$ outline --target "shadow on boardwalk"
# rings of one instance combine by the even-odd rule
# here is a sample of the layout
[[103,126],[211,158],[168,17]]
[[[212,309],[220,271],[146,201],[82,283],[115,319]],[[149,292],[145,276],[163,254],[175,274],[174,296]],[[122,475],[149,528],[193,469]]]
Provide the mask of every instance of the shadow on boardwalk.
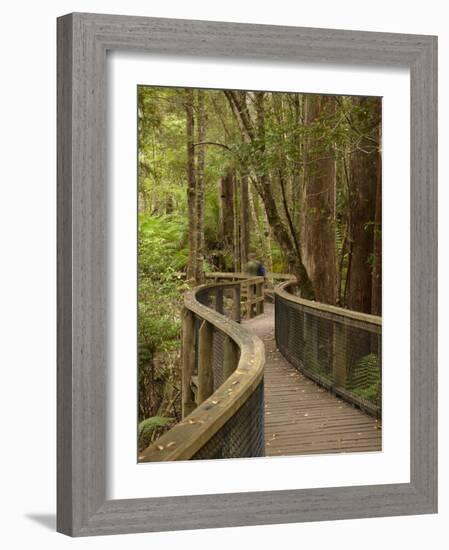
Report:
[[266,353],[265,378],[265,431],[266,455],[270,456],[354,452],[380,451],[382,443],[380,424],[376,420],[322,388],[298,371],[277,351],[274,336],[274,305],[266,302],[264,314],[244,323],[246,327],[255,332],[264,342]]

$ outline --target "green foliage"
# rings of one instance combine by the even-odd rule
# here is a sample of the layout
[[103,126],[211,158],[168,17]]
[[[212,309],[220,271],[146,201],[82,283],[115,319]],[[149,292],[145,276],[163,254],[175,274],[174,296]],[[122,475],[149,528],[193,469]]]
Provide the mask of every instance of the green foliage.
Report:
[[219,247],[219,242],[220,238],[219,233],[219,225],[217,221],[219,218],[219,197],[215,186],[207,186],[205,194],[205,202],[206,206],[205,210],[204,229],[204,233],[206,253],[206,257]]
[[154,433],[158,428],[162,428],[166,427],[169,423],[173,421],[173,418],[162,417],[160,416],[156,416],[147,418],[139,423],[138,428],[138,435],[139,449],[143,449],[147,447],[151,443],[152,437]]
[[138,324],[139,368],[140,418],[157,413],[164,399],[166,385],[170,383],[173,376],[172,351],[179,348],[181,323],[180,315],[183,292],[187,288],[178,271],[184,268],[187,260],[187,252],[185,240],[186,224],[185,219],[177,214],[157,216],[141,213],[139,217],[138,245],[139,249],[138,300]]
[[185,172],[186,152],[184,144],[185,138],[185,125],[183,119],[183,103],[181,90],[166,89],[145,87],[138,87],[139,169],[139,201],[143,206],[145,210],[158,215],[175,211],[180,212],[185,211]]
[[271,250],[273,266],[273,272],[282,273],[286,271],[286,267],[285,260],[281,251],[280,247],[276,241],[274,241],[271,246]]
[[374,404],[379,404],[381,392],[380,393],[381,375],[379,362],[379,358],[377,354],[372,353],[359,359],[352,368],[349,380],[347,385],[353,394]]
[[188,255],[187,242],[187,222],[186,218],[178,213],[167,215],[154,216],[147,214],[139,213],[139,273],[146,276],[150,275],[157,278],[164,277],[168,274],[181,270],[185,267]]
[[185,267],[187,259],[187,250],[185,244],[185,220],[177,215],[169,216],[153,217],[145,214],[139,214],[139,336],[140,356],[145,363],[153,357],[156,351],[167,351],[177,345],[179,337],[180,325],[180,308],[182,296],[185,285],[178,272]]

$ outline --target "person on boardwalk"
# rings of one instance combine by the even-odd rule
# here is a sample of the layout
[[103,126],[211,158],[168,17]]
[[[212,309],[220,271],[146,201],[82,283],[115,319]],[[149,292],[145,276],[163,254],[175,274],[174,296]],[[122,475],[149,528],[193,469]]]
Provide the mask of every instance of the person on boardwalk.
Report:
[[250,253],[248,257],[248,261],[246,267],[246,272],[252,277],[261,276],[266,277],[266,270],[262,262],[258,261],[254,253]]

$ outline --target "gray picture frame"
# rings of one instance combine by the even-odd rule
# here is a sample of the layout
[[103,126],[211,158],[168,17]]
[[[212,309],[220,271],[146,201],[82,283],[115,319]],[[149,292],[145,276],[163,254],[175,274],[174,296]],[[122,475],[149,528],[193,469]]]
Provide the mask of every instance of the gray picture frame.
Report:
[[[429,36],[334,30],[74,13],[58,18],[58,411],[57,530],[75,536],[237,526],[432,513],[437,512],[437,37]],[[411,386],[411,483],[296,490],[287,490],[120,500],[106,500],[106,418],[107,334],[108,306],[107,299],[108,191],[106,181],[106,54],[107,50],[118,50],[203,57],[252,59],[409,67],[411,76]]]

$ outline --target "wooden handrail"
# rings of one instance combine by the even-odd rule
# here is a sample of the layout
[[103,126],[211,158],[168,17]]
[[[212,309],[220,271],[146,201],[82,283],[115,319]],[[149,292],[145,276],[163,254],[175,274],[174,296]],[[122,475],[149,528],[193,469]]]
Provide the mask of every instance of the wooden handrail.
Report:
[[293,294],[293,290],[297,285],[296,281],[287,281],[275,287],[274,291],[276,295],[289,301],[314,310],[318,313],[324,313],[330,319],[337,321],[345,320],[349,325],[354,320],[357,327],[359,323],[372,325],[375,330],[382,328],[382,317],[355,311],[331,305],[305,299]]
[[[239,352],[238,362],[236,368],[218,389],[189,414],[179,423],[139,454],[139,462],[189,460],[211,439],[251,396],[263,379],[265,359],[265,352],[263,342],[245,327],[204,305],[199,302],[198,298],[202,293],[241,284],[239,281],[234,283],[221,283],[210,285],[203,285],[185,294],[184,303],[185,312],[190,321],[196,317],[207,323],[227,336],[238,346]],[[193,345],[183,352],[192,353]]]

